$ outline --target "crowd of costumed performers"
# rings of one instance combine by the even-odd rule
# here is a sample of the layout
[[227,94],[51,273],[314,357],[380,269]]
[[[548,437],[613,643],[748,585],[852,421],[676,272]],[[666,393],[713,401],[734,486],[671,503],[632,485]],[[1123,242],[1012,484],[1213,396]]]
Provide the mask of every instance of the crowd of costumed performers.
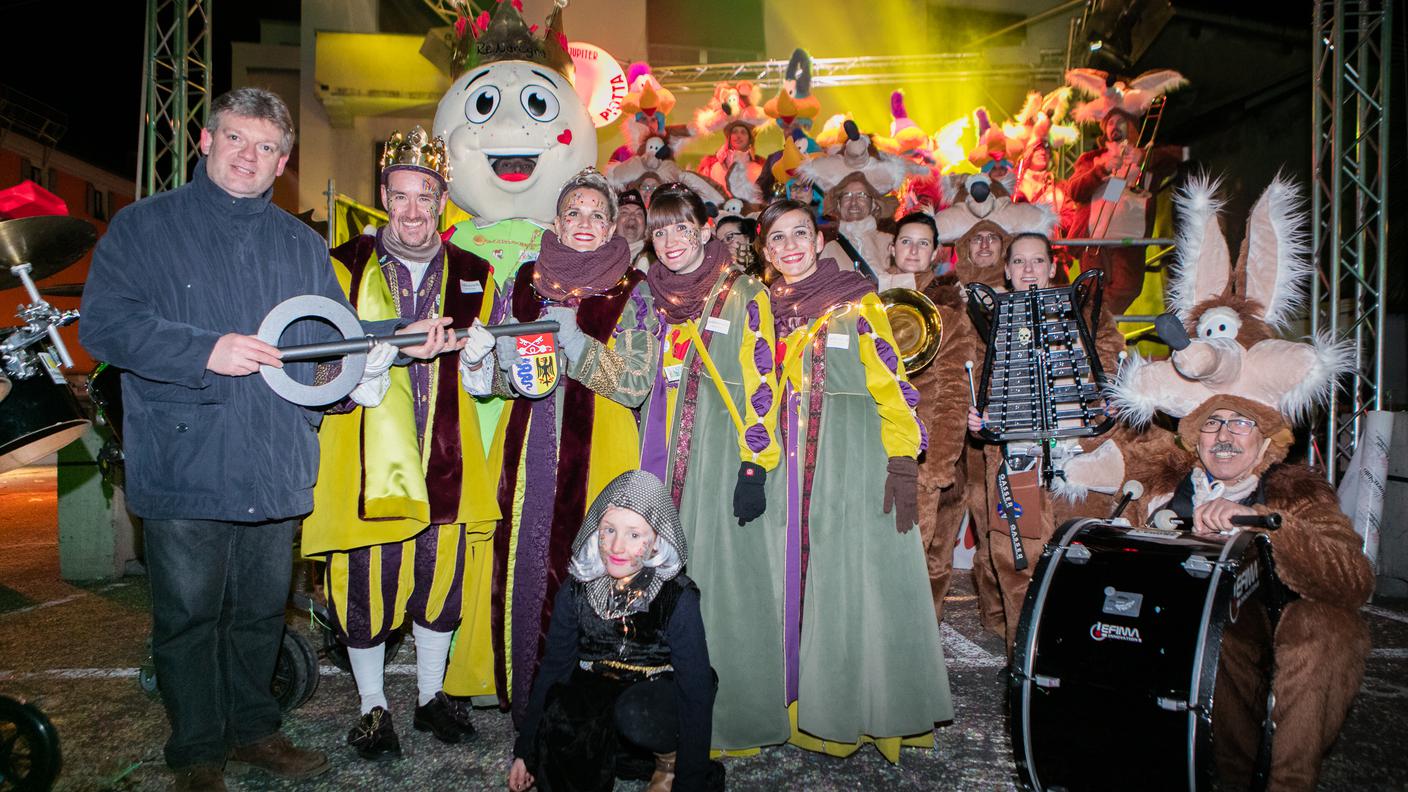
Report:
[[[1072,516],[1106,516],[1125,481],[1145,483],[1126,517],[1136,527],[1169,510],[1202,542],[1259,531],[1289,599],[1265,643],[1227,641],[1229,694],[1218,701],[1226,765],[1253,774],[1260,749],[1253,703],[1268,698],[1255,668],[1274,667],[1270,786],[1308,790],[1358,688],[1369,638],[1357,611],[1373,585],[1368,565],[1323,476],[1286,459],[1294,428],[1325,398],[1346,358],[1334,343],[1282,339],[1310,275],[1298,187],[1278,179],[1257,202],[1235,264],[1222,237],[1215,179],[1186,177],[1184,149],[1153,140],[1165,95],[1185,82],[1171,70],[1128,78],[1075,68],[1059,88],[1030,92],[1010,119],[987,108],[925,128],[896,89],[885,128],[867,129],[845,108],[822,108],[806,51],[795,52],[780,84],[724,81],[689,118],[673,118],[677,98],[646,64],[631,64],[619,127],[623,145],[598,168],[598,131],[573,85],[560,2],[539,30],[509,1],[458,26],[455,78],[428,124],[391,137],[379,165],[387,225],[335,248],[316,289],[351,305],[365,326],[430,329],[412,355],[378,343],[352,395],[316,415],[319,469],[300,549],[326,569],[323,588],[336,637],[347,646],[360,704],[348,709],[350,751],[369,761],[401,756],[397,729],[412,726],[450,744],[475,737],[474,706],[510,712],[517,735],[506,783],[511,790],[607,790],[617,777],[647,780],[649,792],[723,789],[729,759],[783,744],[841,757],[872,745],[892,764],[955,719],[940,632],[962,536],[967,536],[980,623],[1020,656],[1024,601],[1046,546]],[[201,379],[166,374],[123,326],[145,288],[126,268],[141,229],[177,207],[154,197],[120,213],[96,252],[82,335],[88,349],[194,403]],[[277,96],[245,90],[217,102],[197,188],[256,201],[222,165],[232,123],[293,132]],[[224,789],[199,771],[209,760],[183,706],[167,701],[174,732],[166,755],[183,789]],[[382,690],[388,637],[407,623],[415,641],[417,698],[407,713]],[[1143,298],[1161,313],[1172,357],[1147,359],[1127,346],[1114,318]],[[287,743],[227,754],[289,777],[321,773],[328,758]],[[1177,252],[1146,277],[1146,247],[1101,241],[1150,238],[1158,199],[1178,205]],[[1043,411],[1058,393],[1074,394],[1082,408],[1016,432],[1015,404]],[[133,508],[154,518],[208,518],[204,513],[166,513],[142,497],[153,469],[129,464]],[[1045,386],[997,371],[1038,340]],[[542,321],[559,327],[533,344],[485,328]],[[158,620],[157,662],[179,663],[178,628]],[[1055,294],[1026,325],[1004,306]],[[160,411],[139,405],[128,431],[160,430]],[[439,234],[436,222],[451,202],[470,217]],[[1276,512],[1278,531],[1236,520]],[[258,366],[213,366],[227,380]]]

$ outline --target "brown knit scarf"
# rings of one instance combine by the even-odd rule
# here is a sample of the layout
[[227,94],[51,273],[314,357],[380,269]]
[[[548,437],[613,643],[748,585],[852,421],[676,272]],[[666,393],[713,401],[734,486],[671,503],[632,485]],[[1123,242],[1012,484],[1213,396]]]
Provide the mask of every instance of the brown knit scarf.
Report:
[[533,285],[539,294],[553,301],[562,301],[574,298],[585,298],[606,292],[616,285],[631,266],[628,244],[622,236],[614,236],[596,250],[587,252],[578,251],[565,246],[553,231],[544,231],[539,254],[533,275]]
[[856,270],[841,270],[835,260],[829,257],[820,260],[813,274],[802,281],[790,284],[780,278],[770,287],[770,297],[775,318],[780,324],[787,320],[814,320],[836,304],[860,299],[864,295],[875,291],[874,285]]
[[733,264],[728,246],[716,239],[710,239],[703,248],[703,261],[693,272],[680,274],[671,271],[661,262],[652,265],[647,272],[647,280],[655,306],[671,325],[698,318],[701,314],[712,287],[723,271]]

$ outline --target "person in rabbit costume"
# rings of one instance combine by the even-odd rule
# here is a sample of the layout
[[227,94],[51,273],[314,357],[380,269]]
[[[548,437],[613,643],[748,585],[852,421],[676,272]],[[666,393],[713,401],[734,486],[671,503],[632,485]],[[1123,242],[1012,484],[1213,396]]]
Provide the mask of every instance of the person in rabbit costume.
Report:
[[1338,376],[1351,367],[1346,346],[1321,338],[1293,341],[1277,336],[1303,303],[1306,283],[1313,275],[1299,193],[1289,181],[1278,177],[1253,206],[1239,260],[1233,265],[1217,217],[1216,182],[1195,178],[1176,199],[1185,223],[1177,235],[1180,264],[1170,283],[1168,303],[1191,340],[1171,339],[1177,349],[1169,360],[1150,362],[1134,356],[1110,392],[1123,417],[1138,427],[1149,423],[1158,411],[1178,419],[1176,438],[1152,428],[1144,436],[1108,439],[1066,465],[1065,495],[1078,498],[1091,491],[1111,491],[1128,479],[1139,479],[1147,494],[1132,504],[1131,521],[1142,521],[1163,508],[1193,522],[1195,534],[1218,539],[1240,529],[1229,523],[1234,515],[1279,513],[1282,528],[1268,533],[1274,569],[1294,595],[1275,628],[1272,653],[1228,639],[1222,646],[1234,695],[1219,697],[1216,726],[1231,738],[1218,752],[1218,761],[1243,777],[1250,772],[1260,734],[1252,703],[1266,698],[1254,665],[1271,660],[1274,732],[1269,789],[1313,790],[1324,754],[1335,739],[1359,687],[1370,646],[1368,629],[1358,610],[1373,592],[1374,576],[1348,518],[1340,511],[1335,491],[1318,470],[1285,461],[1295,425],[1328,396]]

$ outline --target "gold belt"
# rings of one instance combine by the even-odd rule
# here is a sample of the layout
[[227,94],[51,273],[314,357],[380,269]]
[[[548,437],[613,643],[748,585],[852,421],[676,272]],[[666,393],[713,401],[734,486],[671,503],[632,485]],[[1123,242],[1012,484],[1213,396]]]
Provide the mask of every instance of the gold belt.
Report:
[[603,666],[611,669],[638,673],[648,677],[674,670],[672,665],[668,664],[655,666],[643,666],[606,659],[591,661],[583,660],[579,663],[584,670],[593,670],[593,666]]

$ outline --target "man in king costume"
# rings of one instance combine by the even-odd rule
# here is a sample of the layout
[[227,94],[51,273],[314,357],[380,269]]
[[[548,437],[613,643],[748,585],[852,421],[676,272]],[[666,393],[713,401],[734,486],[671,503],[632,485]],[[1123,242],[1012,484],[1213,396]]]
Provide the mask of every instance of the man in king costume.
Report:
[[487,611],[492,529],[500,511],[493,496],[497,478],[486,469],[474,400],[461,385],[460,367],[484,360],[494,343],[481,324],[492,310],[492,267],[477,255],[443,245],[435,224],[446,203],[448,176],[443,143],[416,127],[405,138],[396,132],[386,144],[382,160],[382,196],[390,221],[373,236],[358,236],[332,251],[334,271],[362,320],[416,320],[453,316],[452,327],[475,327],[459,356],[447,355],[406,366],[392,366],[395,350],[384,344],[369,354],[368,369],[343,412],[326,417],[320,436],[321,470],[314,492],[314,510],[303,526],[303,553],[326,560],[327,600],[338,636],[345,644],[361,698],[361,718],[347,740],[363,759],[383,759],[401,756],[382,682],[386,640],[410,614],[416,649],[419,698],[413,726],[451,744],[475,733],[466,707],[441,690],[453,632],[465,617],[460,642],[478,661],[479,693],[492,693]]

